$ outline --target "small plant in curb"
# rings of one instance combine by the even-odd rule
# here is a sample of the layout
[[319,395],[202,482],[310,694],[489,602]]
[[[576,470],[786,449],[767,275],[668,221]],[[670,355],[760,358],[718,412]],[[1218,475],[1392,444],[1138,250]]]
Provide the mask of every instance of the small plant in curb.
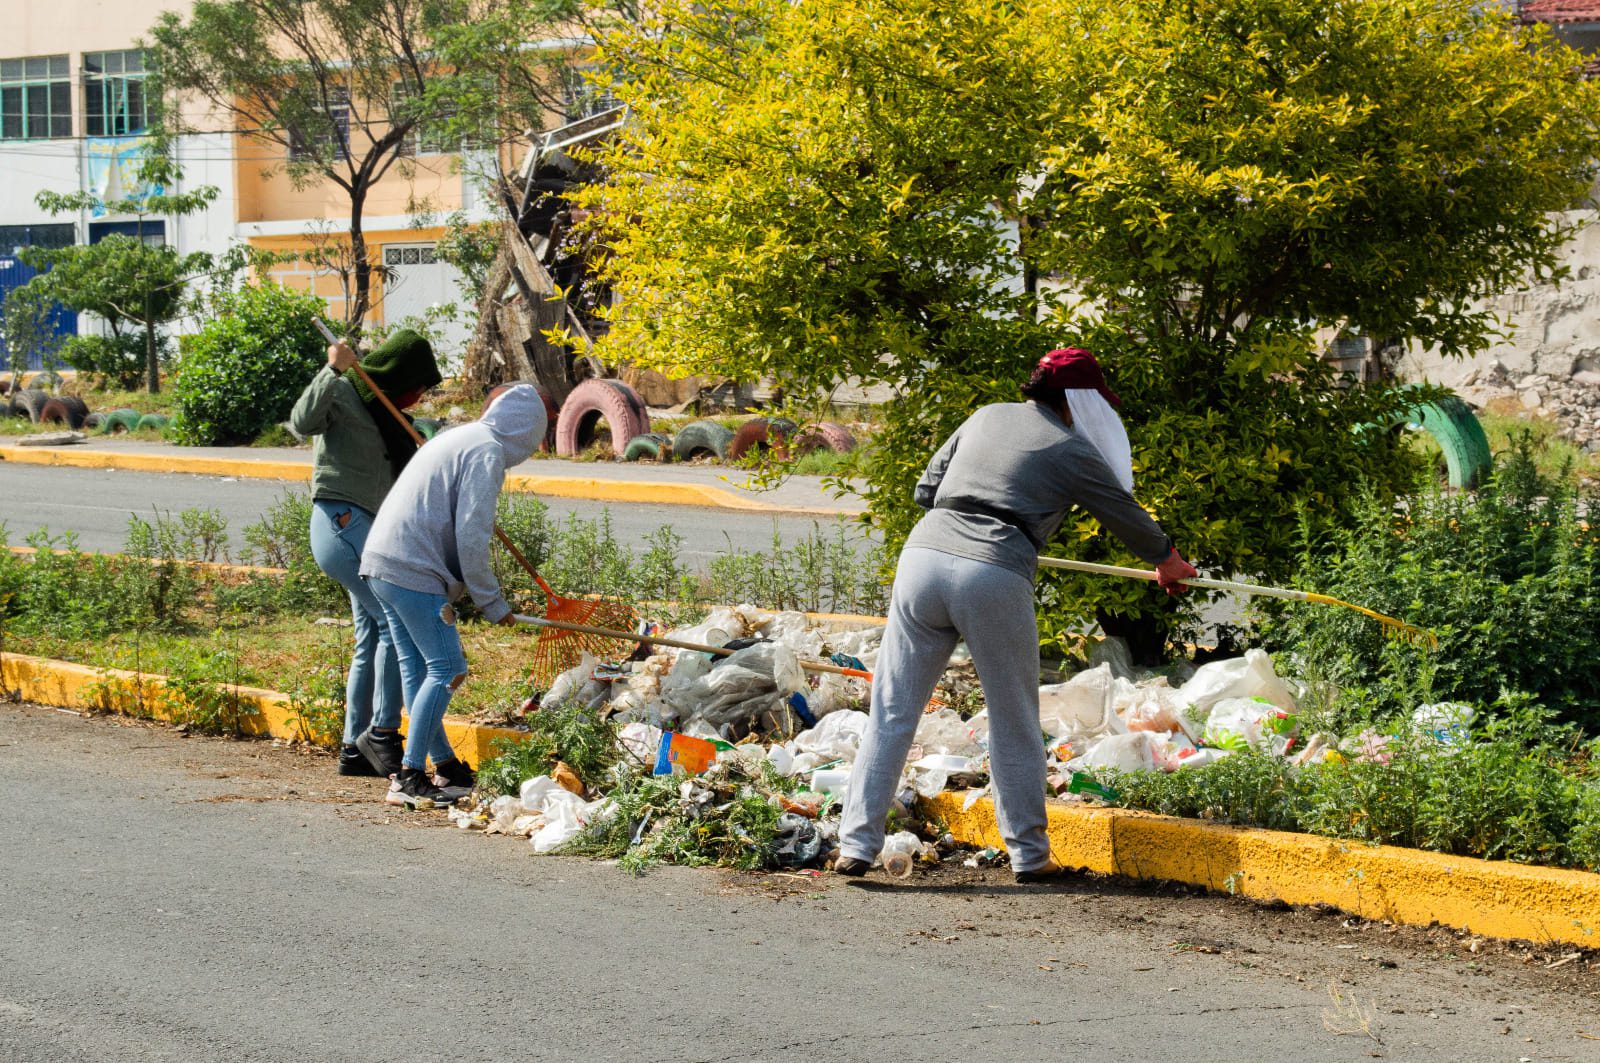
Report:
[[288,693],[289,697],[290,722],[295,728],[299,740],[325,747],[335,747],[342,739],[345,709],[347,653],[342,643],[323,640],[318,645],[310,667]]

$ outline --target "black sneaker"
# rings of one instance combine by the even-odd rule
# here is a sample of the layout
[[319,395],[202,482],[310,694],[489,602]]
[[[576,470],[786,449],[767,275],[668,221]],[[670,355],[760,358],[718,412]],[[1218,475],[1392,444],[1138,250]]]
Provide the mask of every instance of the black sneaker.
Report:
[[1076,869],[1060,866],[1053,863],[1037,869],[1015,872],[1015,881],[1019,884],[1027,885],[1034,884],[1064,884],[1078,877]]
[[850,877],[861,877],[870,869],[872,861],[842,856],[835,860],[832,869],[835,874]]
[[426,771],[402,767],[391,783],[385,798],[387,804],[419,810],[446,808],[454,804],[457,798],[435,785]]
[[436,764],[431,775],[432,783],[454,799],[471,795],[475,785],[475,771],[459,758],[453,758],[442,764]]
[[381,774],[355,745],[347,745],[342,747],[339,758],[338,767],[338,773],[342,776],[360,776],[373,777]]
[[393,776],[401,770],[404,747],[404,741],[398,731],[379,733],[370,729],[356,738],[356,747],[378,774],[385,776]]

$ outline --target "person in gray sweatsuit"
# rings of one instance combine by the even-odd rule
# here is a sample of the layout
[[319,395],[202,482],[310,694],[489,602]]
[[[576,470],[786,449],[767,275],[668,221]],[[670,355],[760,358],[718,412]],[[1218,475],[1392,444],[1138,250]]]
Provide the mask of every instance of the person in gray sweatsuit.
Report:
[[[546,433],[546,411],[537,389],[526,384],[513,386],[491,400],[478,422],[449,430],[422,447],[401,474],[379,510],[362,555],[361,574],[382,605],[394,636],[410,723],[400,769],[385,799],[389,804],[415,806],[427,800],[439,804],[463,795],[472,785],[472,770],[456,757],[443,731],[443,717],[454,691],[466,677],[467,667],[451,602],[465,590],[489,622],[514,625],[514,614],[502,593],[489,560],[498,497],[508,469],[528,459]],[[428,758],[433,760],[433,775],[426,772]]]
[[[1045,826],[1045,755],[1039,720],[1039,647],[1032,586],[1038,555],[1073,504],[1085,508],[1141,558],[1156,564],[1162,587],[1175,594],[1195,572],[1131,493],[1131,460],[1112,405],[1120,405],[1091,354],[1074,348],[1047,353],[1023,393],[1030,401],[987,405],[974,413],[938,450],[915,489],[915,501],[927,511],[909,536],[898,562],[885,632],[874,672],[869,721],[852,771],[834,871],[855,877],[864,873],[882,850],[887,815],[920,719],[958,640],[966,639],[988,709],[991,771],[998,823],[1019,882],[1044,881],[1062,872],[1051,857]],[[1108,459],[1128,467],[1115,472]]]

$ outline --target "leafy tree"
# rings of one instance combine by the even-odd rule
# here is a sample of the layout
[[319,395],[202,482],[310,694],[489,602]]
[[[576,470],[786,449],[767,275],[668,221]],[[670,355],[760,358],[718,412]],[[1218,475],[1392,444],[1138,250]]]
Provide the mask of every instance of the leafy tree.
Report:
[[24,285],[8,293],[0,312],[0,330],[4,337],[9,365],[13,378],[26,367],[30,352],[40,353],[43,368],[52,369],[63,339],[55,331],[56,304],[40,286]]
[[[776,379],[790,395],[814,400],[850,377],[893,383],[899,393],[864,471],[872,517],[897,542],[916,518],[909,487],[935,445],[980,403],[1009,398],[1043,349],[1073,341],[1097,350],[1125,401],[1140,497],[1202,567],[1272,579],[1289,575],[1299,527],[1344,520],[1364,487],[1393,491],[1411,475],[1404,451],[1389,434],[1354,429],[1390,421],[1403,396],[1338,380],[1318,357],[1315,330],[1351,326],[1463,353],[1481,345],[1496,324],[1474,299],[1532,276],[1550,278],[1569,225],[1561,212],[1587,195],[1600,102],[1570,52],[1490,6],[1455,0],[1396,6],[1384,0],[1134,0],[1118,5],[1032,0],[997,7],[974,0],[736,0],[709,6],[669,0],[645,26],[614,28],[600,49],[637,121],[605,159],[612,178],[587,198],[615,251],[606,268],[621,297],[604,351],[662,369]],[[1041,598],[1062,622],[1101,609],[1138,614],[1160,609],[1140,585],[1050,576]],[[1087,516],[1068,523],[1055,548],[1078,556],[1127,559]]]
[[[214,257],[202,251],[181,256],[172,245],[150,245],[133,236],[115,233],[94,244],[24,250],[22,259],[42,272],[8,298],[45,298],[75,311],[92,313],[105,320],[111,332],[110,343],[82,342],[77,348],[96,359],[86,367],[110,371],[124,383],[137,379],[141,362],[149,392],[160,391],[159,327],[180,315],[188,281],[214,267]],[[35,197],[40,207],[55,215],[95,209],[139,218],[188,215],[204,209],[218,195],[216,187],[204,186],[188,193],[139,195],[108,201],[91,193],[60,194],[44,190]],[[148,186],[161,187],[177,177],[169,160],[158,152],[141,167],[141,180]],[[133,348],[125,331],[131,325],[143,331],[143,356],[126,357]],[[109,360],[99,365],[98,353],[110,352]],[[65,357],[74,361],[73,345],[69,342]]]
[[174,102],[195,101],[210,113],[197,125],[183,106],[169,106],[161,113],[167,135],[196,130],[208,122],[286,150],[279,167],[299,186],[327,179],[349,199],[349,244],[339,275],[347,281],[347,324],[357,332],[370,308],[372,264],[363,230],[364,207],[375,185],[394,168],[405,170],[418,137],[483,149],[497,168],[504,155],[495,149],[541,127],[546,112],[560,100],[560,81],[550,70],[566,63],[566,49],[531,47],[525,42],[554,35],[563,5],[532,0],[200,0],[187,16],[166,11],[150,31],[150,59],[160,91]]

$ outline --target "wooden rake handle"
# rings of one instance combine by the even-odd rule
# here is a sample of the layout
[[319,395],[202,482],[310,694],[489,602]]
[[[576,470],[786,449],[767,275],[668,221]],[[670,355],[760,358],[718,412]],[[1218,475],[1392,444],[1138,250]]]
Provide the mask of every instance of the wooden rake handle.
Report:
[[[516,614],[516,622],[530,626],[591,634],[624,641],[683,649],[721,656],[731,656],[736,650],[662,636],[640,635],[615,629]],[[872,673],[862,670],[802,659],[799,666],[808,671],[829,673],[871,680]]]
[[[418,447],[422,447],[426,441],[416,430],[413,424],[392,402],[361,365],[358,361],[351,367],[388,411],[405,429]],[[536,582],[547,597],[556,597],[555,593],[530,562],[499,525],[495,523],[493,531],[497,539],[514,559]],[[340,342],[324,322],[318,317],[315,324],[331,345]]]

